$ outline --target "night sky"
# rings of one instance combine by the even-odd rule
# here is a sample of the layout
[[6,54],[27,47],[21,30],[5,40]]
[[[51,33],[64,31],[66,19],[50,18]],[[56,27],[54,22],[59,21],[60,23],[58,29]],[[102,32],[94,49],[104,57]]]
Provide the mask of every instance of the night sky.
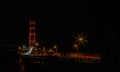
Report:
[[[102,9],[103,4],[99,3],[100,2],[93,3],[89,1],[85,1],[85,0],[82,2],[64,2],[60,3],[60,2],[53,3],[49,2],[51,3],[44,2],[46,3],[38,2],[34,2],[34,1],[30,3],[26,2],[27,3],[19,3],[21,2],[13,3],[14,4],[7,2],[1,6],[0,15],[0,46],[9,45],[14,45],[16,49],[19,45],[28,44],[28,38],[29,24],[29,20],[31,19],[36,21],[37,27],[37,39],[40,43],[41,46],[45,46],[49,48],[54,44],[57,44],[59,48],[59,51],[68,52],[75,52],[71,45],[74,40],[75,40],[72,35],[76,35],[78,33],[85,32],[83,33],[89,37],[87,37],[88,43],[85,44],[85,46],[80,48],[79,51],[80,52],[84,51],[86,52],[101,53],[102,57],[104,62],[109,63],[118,63],[119,52],[115,52],[120,48],[119,41],[120,34],[119,31],[119,26],[115,24],[119,24],[117,23],[115,23],[117,19],[114,21],[113,17],[111,15],[115,13],[111,13],[111,8],[110,6],[110,11],[106,11],[109,7],[109,5],[106,6],[108,7],[103,7]],[[106,2],[105,6],[107,4]],[[3,53],[4,54],[5,50]]]
[[[37,31],[37,39],[41,44],[42,45],[48,45],[57,44],[61,47],[64,48],[71,47],[72,42],[74,41],[73,36],[74,35],[78,34],[76,33],[80,33],[84,32],[85,35],[88,35],[88,44],[86,44],[86,48],[91,48],[91,50],[99,50],[99,48],[97,48],[97,45],[99,41],[99,37],[103,36],[102,35],[103,34],[104,35],[101,30],[97,28],[100,27],[100,26],[94,23],[93,22],[93,14],[92,9],[89,4],[89,6],[88,7],[88,2],[82,2],[84,3],[73,5],[67,5],[62,7],[60,6],[56,6],[58,7],[53,6],[49,7],[50,6],[44,7],[40,7],[40,5],[32,6],[29,5],[24,7],[24,9],[20,7],[17,8],[19,9],[11,8],[11,10],[6,10],[7,13],[2,16],[2,24],[0,32],[2,33],[0,40],[7,43],[16,44],[20,45],[23,44],[28,44],[28,39],[29,23],[29,19],[35,20],[37,25],[36,27]],[[102,29],[102,30],[105,29],[104,25]],[[99,34],[100,32],[101,34]]]
[[29,19],[35,20],[37,25],[37,40],[40,42],[41,46],[45,46],[44,45],[49,47],[54,44],[56,44],[62,49],[66,51],[68,50],[72,51],[70,49],[71,45],[74,40],[72,35],[76,35],[78,33],[84,32],[84,34],[88,36],[87,41],[88,39],[88,42],[84,48],[83,46],[83,50],[86,50],[96,52],[102,52],[106,54],[110,54],[112,48],[110,48],[114,40],[114,44],[118,41],[115,41],[116,37],[114,32],[114,37],[113,34],[113,26],[107,23],[104,23],[103,20],[104,20],[108,17],[102,15],[102,11],[101,13],[100,10],[90,6],[92,4],[86,1],[83,2],[82,2],[74,4],[69,3],[61,4],[56,4],[52,6],[52,4],[49,5],[47,4],[42,5],[37,3],[38,4],[22,4],[25,6],[18,5],[16,4],[12,6],[4,8],[4,10],[1,10],[1,14],[0,19],[1,17],[0,36],[0,40],[1,44],[4,43],[13,44],[17,45],[28,44],[28,39],[29,23]]
[[[6,16],[2,16],[2,23],[1,30],[0,30],[2,34],[0,40],[6,43],[17,44],[28,44],[28,38],[29,24],[29,20],[31,19],[36,21],[37,36],[37,40],[42,44],[40,45],[44,45],[48,46],[54,44],[58,44],[58,46],[63,47],[67,47],[71,46],[72,43],[74,39],[73,40],[73,35],[76,35],[77,33],[81,33],[83,32],[91,38],[87,38],[90,39],[91,39],[90,43],[94,46],[96,44],[92,43],[92,37],[93,38],[95,38],[96,32],[95,30],[96,28],[93,24],[93,18],[91,12],[88,7],[88,3],[87,2],[83,2],[85,3],[81,5],[75,5],[77,6],[71,5],[63,7],[59,6],[55,8],[54,6],[52,7],[48,7],[42,8],[42,7],[26,6],[23,11],[23,9],[21,7],[17,9],[6,10],[7,13],[7,11],[9,12],[4,15]],[[93,39],[94,42],[95,39]]]

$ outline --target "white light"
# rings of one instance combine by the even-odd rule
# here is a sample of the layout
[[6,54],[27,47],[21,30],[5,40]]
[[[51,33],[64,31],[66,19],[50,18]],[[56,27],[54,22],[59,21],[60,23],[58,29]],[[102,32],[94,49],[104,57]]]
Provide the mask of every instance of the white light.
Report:
[[54,44],[54,48],[57,48],[56,44],[55,46]]
[[40,44],[38,43],[34,44],[37,46]]
[[74,46],[75,47],[77,47],[76,43]]
[[84,40],[82,39],[84,38],[79,38],[80,41]]

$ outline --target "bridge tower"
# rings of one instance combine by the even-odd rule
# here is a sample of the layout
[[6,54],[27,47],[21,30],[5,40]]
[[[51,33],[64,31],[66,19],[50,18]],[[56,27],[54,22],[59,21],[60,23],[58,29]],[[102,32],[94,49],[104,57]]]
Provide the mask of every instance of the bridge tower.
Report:
[[29,46],[30,46],[36,43],[36,21],[30,20],[29,23]]

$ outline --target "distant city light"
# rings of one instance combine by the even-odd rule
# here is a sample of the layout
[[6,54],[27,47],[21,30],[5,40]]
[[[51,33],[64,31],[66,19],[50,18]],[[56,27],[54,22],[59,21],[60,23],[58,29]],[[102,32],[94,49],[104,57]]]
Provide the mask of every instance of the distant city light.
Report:
[[40,45],[38,44],[40,43],[35,43],[36,46]]
[[79,46],[76,44],[74,44],[74,47],[77,48]]
[[53,48],[55,48],[56,50],[57,46],[55,44]]
[[57,45],[54,45],[53,48],[56,49],[56,54],[57,52]]

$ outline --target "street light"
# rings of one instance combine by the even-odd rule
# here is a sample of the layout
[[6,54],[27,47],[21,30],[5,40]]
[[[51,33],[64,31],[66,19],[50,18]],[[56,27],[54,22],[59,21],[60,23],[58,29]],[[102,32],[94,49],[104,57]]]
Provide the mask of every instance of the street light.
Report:
[[78,49],[80,45],[84,45],[85,42],[89,42],[85,39],[87,36],[84,36],[83,33],[81,34],[76,34],[78,35],[73,37],[77,40],[73,43],[75,44],[73,44],[76,49],[76,53],[78,54],[78,58],[79,56],[78,52],[79,54]]
[[74,44],[75,49],[77,47],[79,46],[76,44]]
[[76,53],[78,53],[78,48],[79,48],[77,44],[74,44],[74,48],[76,48]]
[[53,47],[56,51],[57,54],[57,46],[55,44]]
[[85,39],[87,36],[84,36],[83,33],[81,34],[76,34],[78,35],[73,37],[77,40],[73,43],[78,43],[80,45],[84,45],[85,42],[89,42]]

